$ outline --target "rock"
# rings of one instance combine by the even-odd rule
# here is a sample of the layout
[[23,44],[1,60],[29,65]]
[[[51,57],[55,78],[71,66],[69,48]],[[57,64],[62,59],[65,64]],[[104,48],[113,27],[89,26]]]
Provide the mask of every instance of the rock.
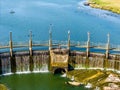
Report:
[[85,2],[84,4],[85,6],[89,6],[91,4],[89,2]]
[[104,81],[109,82],[120,82],[120,79],[117,75],[111,74],[106,78],[106,80]]
[[113,83],[109,83],[109,85],[102,88],[105,90],[120,90],[120,87],[117,85]]
[[12,10],[11,9],[10,13],[13,14],[16,12]]

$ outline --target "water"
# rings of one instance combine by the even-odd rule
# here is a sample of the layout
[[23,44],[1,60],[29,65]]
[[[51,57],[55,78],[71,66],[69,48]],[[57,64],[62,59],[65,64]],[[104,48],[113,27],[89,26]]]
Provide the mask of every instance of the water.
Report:
[[[94,9],[83,5],[84,0],[61,0],[63,1],[57,0],[27,0],[11,0],[13,1],[7,0],[1,0],[0,3],[0,44],[3,44],[9,41],[9,31],[13,31],[13,41],[21,41],[28,42],[29,38],[28,34],[29,34],[30,29],[33,33],[33,39],[37,41],[41,41],[48,40],[48,35],[49,25],[53,23],[53,28],[52,33],[53,31],[53,39],[56,40],[67,40],[67,31],[70,30],[71,32],[71,39],[75,41],[86,41],[87,39],[87,32],[89,31],[91,34],[91,41],[94,42],[100,42],[105,43],[107,42],[107,38],[106,34],[110,32],[110,43],[115,44],[120,44],[120,34],[119,36],[120,30],[120,15],[115,14],[104,10]],[[58,76],[53,76],[52,74],[48,73],[41,73],[33,74],[35,73],[31,73],[27,74],[13,74],[9,76],[1,76],[0,78],[0,82],[4,83],[6,85],[11,89],[9,90],[47,90],[71,90],[75,89],[76,90],[80,89],[81,90],[85,90],[85,88],[81,87],[74,87],[67,85],[66,86],[64,82],[68,79]],[[11,71],[6,69],[9,67],[5,67],[5,73]],[[16,12],[14,14],[10,14],[11,9],[12,10]],[[7,64],[7,60],[5,58],[5,64]],[[18,71],[21,71],[20,67],[18,67]],[[34,70],[38,71],[35,67]],[[38,61],[36,60],[35,64]],[[27,72],[27,67],[26,70]]]
[[[48,40],[48,33],[49,25],[53,23],[53,39],[56,40],[67,40],[67,31],[70,30],[71,32],[71,39],[77,41],[86,41],[87,39],[87,32],[89,31],[91,34],[91,41],[94,42],[100,42],[105,43],[107,42],[107,38],[106,34],[110,32],[110,43],[115,44],[120,44],[120,40],[117,38],[120,38],[120,15],[114,14],[110,12],[102,10],[90,8],[83,5],[84,0],[73,0],[65,1],[67,0],[62,1],[54,0],[55,1],[47,0],[29,0],[29,3],[27,0],[23,0],[17,1],[19,0],[13,0],[12,2],[9,0],[1,0],[0,3],[0,33],[2,33],[2,37],[0,37],[1,44],[2,43],[9,40],[9,31],[13,31],[13,40],[16,41],[28,41],[29,37],[28,38],[29,30],[33,31],[33,39],[37,41],[42,40]],[[14,14],[10,14],[11,9],[12,10],[16,11],[15,12]]]
[[89,89],[85,89],[84,86],[80,86],[78,87],[72,86],[65,84],[65,81],[68,81],[68,79],[60,76],[61,75],[54,75],[50,73],[32,73],[30,74],[16,74],[8,76],[3,76],[1,79],[2,83],[3,83],[7,86],[9,86],[9,89],[12,90],[74,90],[72,89],[77,90],[87,90]]

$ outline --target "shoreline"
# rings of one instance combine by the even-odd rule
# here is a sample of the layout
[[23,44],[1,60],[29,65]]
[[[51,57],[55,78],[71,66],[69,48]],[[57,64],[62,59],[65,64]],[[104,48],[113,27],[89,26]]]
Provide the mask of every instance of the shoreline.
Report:
[[0,90],[8,90],[6,86],[4,84],[0,84]]
[[89,1],[85,3],[86,7],[87,5],[93,8],[96,8],[110,11],[114,13],[120,14],[120,0],[119,1],[115,0],[87,0]]
[[[112,71],[100,70],[98,69],[94,70],[84,69],[82,70],[74,70],[67,73],[67,78],[72,79],[70,78],[74,77],[74,81],[79,82],[84,84],[84,86],[87,86],[89,83],[92,87],[91,86],[92,89],[99,88],[103,90],[103,88],[107,88],[105,87],[109,88],[109,84],[110,86],[112,83],[112,88],[116,88],[114,87],[115,85],[118,86],[116,90],[119,89],[120,89],[119,87],[120,85],[120,75],[117,73]],[[119,79],[118,83],[117,81],[115,81],[111,82],[113,81],[107,81],[109,78],[112,80],[116,78],[118,78],[115,80]],[[112,78],[111,77],[111,75],[113,75]]]

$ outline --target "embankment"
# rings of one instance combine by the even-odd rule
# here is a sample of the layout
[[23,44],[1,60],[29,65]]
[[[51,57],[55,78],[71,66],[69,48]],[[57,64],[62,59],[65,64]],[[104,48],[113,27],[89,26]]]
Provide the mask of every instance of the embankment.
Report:
[[0,90],[8,90],[6,86],[2,84],[0,84]]
[[115,13],[120,14],[120,0],[90,0],[88,1],[90,6],[94,8],[98,8],[111,11]]

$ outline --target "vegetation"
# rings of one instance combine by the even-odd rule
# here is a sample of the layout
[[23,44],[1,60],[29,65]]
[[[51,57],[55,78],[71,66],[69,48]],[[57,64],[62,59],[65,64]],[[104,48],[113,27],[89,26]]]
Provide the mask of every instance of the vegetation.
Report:
[[115,13],[116,13],[120,14],[120,0],[89,0],[90,4],[91,7],[103,9],[111,11]]
[[0,90],[8,90],[6,86],[2,84],[0,84]]
[[[95,88],[97,86],[101,88],[104,86],[108,85],[109,83],[110,82],[105,82],[105,81],[109,74],[110,75],[112,73],[113,73],[119,76],[120,78],[119,74],[116,73],[112,71],[106,71],[98,70],[86,69],[82,69],[80,70],[76,70],[70,71],[67,73],[67,77],[70,78],[72,78],[74,76],[75,81],[80,82],[84,84],[91,83],[92,84],[92,88]],[[120,83],[116,83],[116,84],[120,86]]]

